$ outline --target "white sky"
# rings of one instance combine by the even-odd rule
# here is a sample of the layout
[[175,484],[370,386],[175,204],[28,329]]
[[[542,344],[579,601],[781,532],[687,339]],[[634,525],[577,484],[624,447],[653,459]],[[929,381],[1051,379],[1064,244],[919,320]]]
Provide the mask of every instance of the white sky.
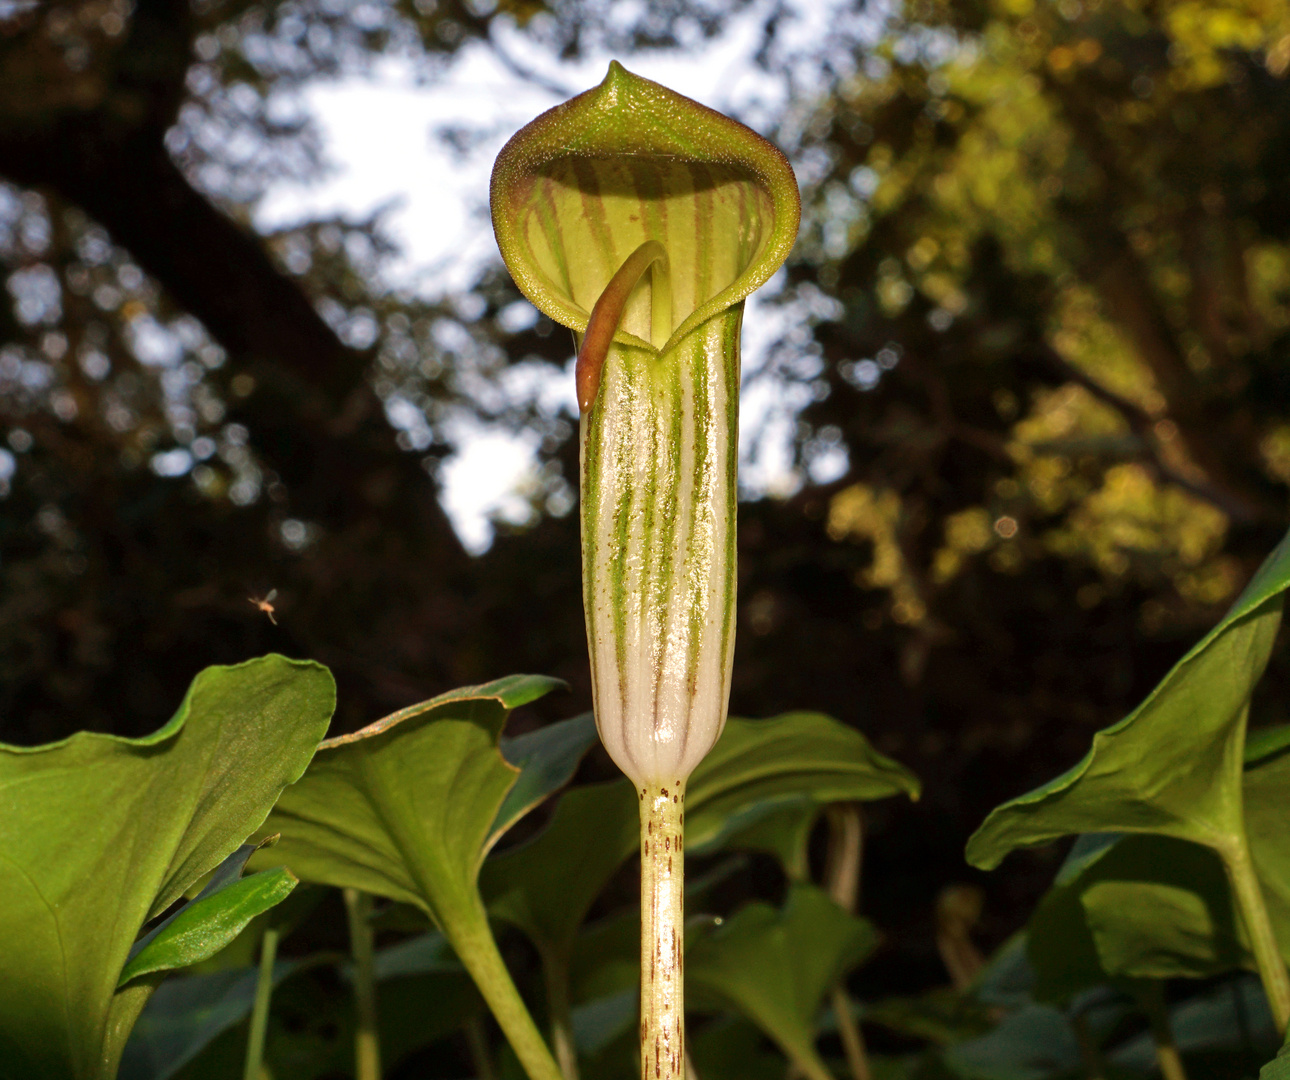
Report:
[[[419,84],[409,62],[385,62],[369,77],[320,82],[304,89],[301,103],[317,124],[332,172],[311,186],[282,183],[271,189],[257,209],[257,225],[276,229],[330,213],[363,218],[379,207],[394,206],[383,221],[404,252],[390,270],[390,286],[430,296],[471,287],[481,268],[498,257],[487,215],[488,180],[495,155],[513,132],[562,98],[514,74],[488,46],[465,46],[441,80]],[[697,51],[638,55],[627,60],[633,71],[724,112],[753,120],[777,112],[785,86],[754,67],[750,59],[760,40],[761,5],[756,5]],[[515,509],[516,491],[533,476],[533,439],[475,425],[459,430],[456,454],[442,468],[443,503],[466,547],[481,552],[492,540],[491,516]],[[576,94],[602,80],[610,56],[594,56],[576,64],[558,63],[535,50],[522,35],[502,28],[496,42],[523,65]],[[775,435],[759,444],[757,462],[745,461],[741,478],[746,491],[784,491],[796,485],[787,453],[792,418],[781,418]],[[777,332],[768,309],[753,298],[745,314],[744,368],[754,367]],[[496,126],[496,136],[462,156],[443,144],[434,132],[454,124],[472,128]],[[778,404],[772,390],[763,385],[744,397],[745,432],[760,423]],[[554,390],[574,419],[577,415],[571,378]]]

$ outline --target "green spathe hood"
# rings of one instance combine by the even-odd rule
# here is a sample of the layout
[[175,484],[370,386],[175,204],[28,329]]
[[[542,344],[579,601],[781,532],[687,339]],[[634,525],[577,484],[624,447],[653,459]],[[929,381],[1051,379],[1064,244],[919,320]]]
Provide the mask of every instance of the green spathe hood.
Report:
[[597,299],[628,256],[647,240],[661,242],[670,259],[672,329],[666,340],[652,324],[649,289],[637,289],[613,338],[617,343],[660,352],[708,319],[747,297],[780,267],[793,245],[800,217],[799,195],[791,167],[778,149],[745,126],[656,83],[633,75],[615,61],[600,85],[542,114],[508,141],[494,165],[490,196],[493,225],[503,258],[520,291],[544,314],[581,335]]

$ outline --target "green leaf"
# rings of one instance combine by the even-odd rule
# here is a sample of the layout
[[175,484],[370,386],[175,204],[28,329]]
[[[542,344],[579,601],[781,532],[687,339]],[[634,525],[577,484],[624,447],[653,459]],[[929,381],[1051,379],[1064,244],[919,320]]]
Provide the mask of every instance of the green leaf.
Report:
[[844,801],[866,801],[904,794],[915,800],[920,792],[917,778],[903,766],[876,751],[861,733],[826,715],[810,712],[794,712],[763,720],[729,720],[720,740],[691,776],[686,789],[686,849],[693,855],[720,847],[727,836],[735,834],[763,811],[750,809],[761,804],[808,799],[819,805]]
[[1290,963],[1290,830],[1287,826],[1287,808],[1290,804],[1290,752],[1267,749],[1270,744],[1265,743],[1259,756],[1246,770],[1243,777],[1245,824],[1252,860],[1263,898],[1283,955]]
[[1285,588],[1290,584],[1290,541],[1287,537],[1269,557],[1222,621],[1175,666],[1144,702],[1125,719],[1095,735],[1088,755],[1071,770],[1036,790],[996,808],[968,842],[967,859],[974,865],[990,870],[1016,847],[1045,843],[1068,834],[1115,831],[1157,833],[1229,850],[1242,836],[1240,780],[1250,693],[1264,670],[1279,625]]
[[[949,987],[939,987],[915,997],[892,997],[854,1006],[856,1018],[869,1023],[880,1025],[907,1037],[925,1041],[934,1045],[950,1045],[984,1035],[994,1027],[990,1012]],[[836,1017],[825,1025],[826,1030],[836,1030]]]
[[[1264,994],[1256,978],[1244,974],[1233,979],[1226,980],[1172,1006],[1169,1012],[1169,1026],[1178,1050],[1185,1054],[1222,1051],[1240,1051],[1267,1054],[1277,1045],[1276,1029]],[[1156,1051],[1148,1031],[1126,1041],[1107,1054],[1107,1060],[1115,1066],[1146,1073],[1155,1066]],[[1248,1075],[1243,1061],[1230,1075]]]
[[687,987],[697,1008],[705,999],[726,1002],[754,1021],[808,1076],[824,1078],[831,1076],[813,1047],[824,995],[853,967],[877,946],[877,934],[868,923],[843,911],[821,890],[809,884],[795,884],[782,911],[761,902],[746,905],[722,925],[687,946]]
[[[433,931],[374,953],[382,1056],[391,1068],[413,1051],[458,1030],[465,1020],[481,1011],[485,1005],[443,936]],[[167,1080],[204,1052],[216,1038],[248,1018],[254,1002],[257,969],[245,968],[166,980],[143,1012],[124,1054],[120,1080]],[[341,1000],[335,1018],[347,1026],[334,1039],[346,1044],[340,1057],[347,1059],[352,1052],[352,1005],[345,995],[328,991],[328,1003],[312,1002],[313,1012],[332,1008],[338,995]],[[319,957],[300,962],[278,962],[274,971],[275,986],[288,976],[317,965]]]
[[590,1056],[598,1053],[623,1034],[636,1026],[639,1013],[639,992],[636,987],[582,1004],[573,1010],[572,1019],[575,1042],[580,1052]]
[[491,914],[523,930],[541,951],[545,962],[562,963],[585,916],[611,875],[639,844],[638,801],[629,781],[579,787],[562,796],[546,829],[531,841],[494,856],[485,863],[479,882]]
[[300,777],[325,731],[334,703],[334,683],[324,667],[271,655],[232,667],[209,668],[197,676],[176,716],[158,732],[137,740],[84,732],[54,744],[32,748],[0,747],[0,953],[0,1075],[54,1079],[112,1076],[131,1025],[157,981],[144,979],[117,992],[117,982],[139,929],[231,854],[262,821],[284,787]]
[[[420,907],[444,933],[471,974],[531,1075],[556,1077],[557,1071],[511,980],[492,937],[476,881],[486,853],[516,817],[500,812],[521,771],[499,752],[500,733],[511,710],[563,685],[557,680],[533,676],[518,676],[455,691],[398,712],[357,732],[324,742],[308,774],[279,802],[264,830],[282,834],[275,855],[304,880],[353,888]],[[531,759],[549,777],[545,756],[535,750]]]
[[1043,1080],[1048,1077],[1077,1072],[1081,1062],[1075,1031],[1065,1013],[1050,1006],[1035,1004],[1024,1007],[1009,1015],[988,1035],[949,1047],[944,1053],[943,1060],[952,1073],[967,1080]]
[[[232,942],[209,959],[192,965],[185,974],[203,974],[236,968],[254,967],[258,963],[265,931],[271,928],[278,933],[279,946],[309,917],[332,891],[326,887],[311,885],[297,885],[283,901],[253,919]],[[417,929],[424,930],[429,923],[421,913],[416,912],[422,923]]]
[[502,738],[500,744],[501,752],[506,761],[520,770],[520,774],[504,801],[493,824],[493,833],[499,837],[517,821],[551,795],[569,783],[586,753],[598,738],[593,714],[586,713],[577,717],[554,723],[513,739]]
[[820,813],[820,805],[806,796],[790,802],[775,802],[756,804],[747,812],[733,816],[730,827],[723,830],[723,847],[734,850],[760,852],[774,856],[780,863],[787,877],[794,882],[809,882],[810,874],[808,852],[810,837]]
[[[1222,859],[1209,848],[1164,836],[1103,834],[1082,836],[1058,875],[1058,881],[1039,904],[1029,926],[1030,954],[1038,975],[1036,994],[1044,1000],[1063,1000],[1071,994],[1114,977],[1163,978],[1177,977],[1204,978],[1253,963],[1248,938],[1235,909]],[[1243,782],[1246,833],[1261,891],[1283,954],[1290,958],[1290,837],[1285,827],[1285,805],[1290,792],[1290,757],[1276,728],[1247,754]]]
[[[254,1001],[258,970],[253,967],[168,979],[160,986],[143,1011],[126,1047],[118,1080],[167,1080],[200,1054],[210,1042],[248,1016]],[[274,965],[273,982],[275,986],[298,968],[296,962],[280,961]]]
[[230,943],[252,919],[284,900],[296,886],[298,880],[284,868],[261,872],[222,887],[209,895],[201,896],[183,907],[131,958],[122,972],[118,985],[123,985],[140,975],[187,966],[209,958]]
[[1290,1080],[1290,1037],[1289,1035],[1274,1059],[1263,1066],[1259,1074],[1259,1080]]
[[755,1026],[741,1016],[729,1015],[714,1019],[688,1038],[698,1076],[707,1080],[784,1080],[785,1072],[782,1058],[769,1049]]
[[[686,795],[686,849],[696,856],[727,846],[773,844],[765,831],[789,826],[789,834],[773,841],[787,845],[779,854],[800,863],[802,852],[791,853],[789,847],[802,841],[803,818],[827,802],[877,799],[901,793],[917,796],[918,780],[900,765],[875,752],[862,734],[820,713],[793,713],[765,720],[729,719],[716,747],[690,778]],[[485,865],[480,881],[492,915],[521,928],[548,957],[566,957],[586,913],[617,868],[639,848],[638,800],[630,782],[576,788],[562,797],[546,830],[527,843],[494,856]]]
[[1203,978],[1249,963],[1250,957],[1242,942],[1222,862],[1210,848],[1167,837],[1129,834],[1101,852],[1072,878],[1067,875],[1042,898],[1028,927],[1029,956],[1036,972],[1036,997],[1056,1002],[1112,978]]

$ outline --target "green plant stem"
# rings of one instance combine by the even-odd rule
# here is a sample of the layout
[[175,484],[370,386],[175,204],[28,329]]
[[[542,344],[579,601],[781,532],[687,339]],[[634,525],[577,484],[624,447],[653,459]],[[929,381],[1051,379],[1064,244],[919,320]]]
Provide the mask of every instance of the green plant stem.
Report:
[[484,1028],[483,1020],[478,1014],[467,1020],[463,1028],[476,1080],[497,1080],[497,1073]]
[[513,981],[491,933],[486,912],[477,894],[458,905],[443,909],[441,928],[472,978],[530,1080],[562,1080],[561,1072]]
[[683,960],[684,931],[683,922],[684,867],[683,854],[684,782],[642,786],[640,794],[641,860],[641,1080],[683,1080],[685,1056],[684,1031]]
[[1236,903],[1246,930],[1257,967],[1279,1035],[1284,1038],[1290,1021],[1290,978],[1275,935],[1260,885],[1254,869],[1247,841],[1242,830],[1238,840],[1226,849],[1220,849]]
[[1105,1073],[1105,1067],[1101,1051],[1089,1028],[1086,1016],[1081,1012],[1076,1012],[1071,1019],[1082,1061],[1084,1065],[1087,1080],[1103,1080]]
[[565,1080],[579,1080],[578,1057],[573,1035],[572,1012],[569,996],[569,958],[550,949],[544,952],[542,959],[554,1055]]
[[373,933],[370,921],[371,907],[371,896],[354,888],[344,888],[343,895],[347,913],[354,967],[354,987],[357,1021],[355,1036],[355,1054],[356,1080],[380,1080],[381,1073],[379,1037],[373,955]]
[[841,983],[832,990],[832,1008],[837,1021],[838,1030],[848,1068],[853,1080],[871,1080],[871,1072],[862,1033],[852,1013],[851,1000]]
[[273,975],[279,932],[270,928],[265,931],[262,941],[260,963],[245,1061],[244,1080],[260,1080],[270,1002],[273,986]]
[[1157,981],[1151,981],[1139,986],[1136,996],[1148,1018],[1156,1053],[1157,1061],[1163,1080],[1188,1080],[1182,1060],[1174,1040],[1161,984]]
[[[863,848],[863,824],[859,803],[850,803],[830,807],[828,813],[830,836],[828,863],[826,875],[829,894],[836,903],[849,913],[854,914],[858,900]],[[849,1071],[853,1080],[871,1080],[871,1072],[862,1033],[853,1015],[850,999],[842,983],[832,991],[832,1006]]]
[[155,990],[170,972],[161,971],[138,977],[115,993],[110,1008],[101,1057],[97,1070],[90,1072],[94,1080],[115,1080],[119,1071],[120,1061],[126,1044],[140,1014]]

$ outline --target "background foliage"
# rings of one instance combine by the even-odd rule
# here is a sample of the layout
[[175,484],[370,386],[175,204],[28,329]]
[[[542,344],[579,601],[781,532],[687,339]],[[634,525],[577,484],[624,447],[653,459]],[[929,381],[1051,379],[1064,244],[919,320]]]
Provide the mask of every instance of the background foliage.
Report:
[[[865,911],[888,935],[859,980],[893,993],[943,984],[978,912],[976,945],[995,946],[1014,930],[1053,874],[1059,853],[1030,855],[1007,876],[979,877],[962,862],[963,842],[990,807],[1073,764],[1096,731],[1127,713],[1219,616],[1285,530],[1290,463],[1290,14],[1263,0],[1089,0],[913,3],[838,10],[828,41],[801,43],[789,3],[759,6],[760,62],[793,85],[773,132],[797,165],[809,213],[780,298],[790,327],[758,379],[776,380],[793,414],[800,489],[741,506],[739,633],[732,706],[742,716],[819,708],[857,727],[923,779],[922,802],[887,801],[868,811]],[[614,48],[622,58],[716,33],[741,3],[648,1],[624,10],[598,4],[286,0],[14,0],[0,5],[0,381],[0,739],[29,746],[84,729],[138,736],[160,727],[198,669],[272,650],[326,662],[340,685],[335,734],[444,690],[520,670],[566,678],[574,698],[533,707],[530,722],[583,709],[589,701],[570,482],[577,472],[570,419],[487,391],[519,364],[565,365],[571,343],[542,320],[513,333],[498,315],[519,297],[500,269],[442,303],[410,299],[382,287],[377,273],[397,243],[373,222],[320,221],[268,237],[250,231],[250,212],[270,181],[319,169],[319,146],[307,123],[269,107],[273,91],[409,55],[432,81],[469,42],[494,47],[502,24],[558,56]],[[504,528],[485,556],[466,555],[434,497],[448,418],[464,410],[539,432],[544,466],[526,526]],[[722,885],[730,894],[782,900],[786,885],[769,864],[754,863]],[[1276,651],[1252,723],[1286,714],[1286,665]],[[276,587],[277,626],[246,602]],[[423,423],[399,423],[388,402],[413,402]],[[609,764],[593,753],[581,777],[609,778]]]

